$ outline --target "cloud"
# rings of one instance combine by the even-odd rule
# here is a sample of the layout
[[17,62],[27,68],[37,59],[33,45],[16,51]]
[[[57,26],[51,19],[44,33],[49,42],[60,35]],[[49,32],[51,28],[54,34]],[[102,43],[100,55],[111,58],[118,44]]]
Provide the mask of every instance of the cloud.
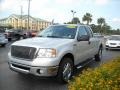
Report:
[[104,5],[108,4],[109,0],[95,0],[95,4],[100,5]]
[[113,18],[112,21],[114,23],[119,23],[120,25],[120,18]]
[[[0,12],[5,13],[6,12],[7,13],[8,12],[12,14],[12,13],[16,14],[20,14],[21,10],[21,5],[23,8],[23,14],[27,14],[28,10],[28,0],[8,0],[10,1],[6,0],[3,0],[0,5],[1,9],[0,7]],[[32,13],[36,13],[40,11],[38,10],[42,10],[40,9],[44,10],[44,8],[49,1],[50,0],[41,0],[39,3],[38,0],[31,0],[30,7],[31,14]]]
[[9,11],[14,12],[18,11],[18,10],[20,7],[19,2],[20,4],[20,0],[9,0],[9,3],[8,0],[3,0],[1,4],[1,11]]
[[83,0],[54,0],[52,1],[59,5],[64,5],[64,7],[67,6],[73,6],[81,3],[85,1]]
[[55,8],[44,8],[44,10],[36,13],[31,15],[35,17],[40,17],[42,19],[49,20],[47,21],[52,21],[54,18],[54,20],[57,24],[59,22],[60,23],[64,23],[62,22],[68,21],[69,17],[70,16],[66,15],[66,13],[60,11]]

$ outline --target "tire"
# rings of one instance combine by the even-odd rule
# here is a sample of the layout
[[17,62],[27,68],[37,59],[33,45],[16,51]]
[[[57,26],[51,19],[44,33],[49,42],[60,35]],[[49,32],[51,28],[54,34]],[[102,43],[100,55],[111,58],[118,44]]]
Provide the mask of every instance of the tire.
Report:
[[3,44],[0,46],[5,47],[6,44]]
[[64,84],[68,83],[71,78],[73,74],[73,62],[71,58],[67,57],[66,57],[64,58],[63,58],[59,66],[57,77],[57,79],[60,83]]
[[100,47],[98,52],[95,56],[95,61],[101,61],[102,57],[102,47]]
[[106,48],[104,49],[108,50],[110,49]]

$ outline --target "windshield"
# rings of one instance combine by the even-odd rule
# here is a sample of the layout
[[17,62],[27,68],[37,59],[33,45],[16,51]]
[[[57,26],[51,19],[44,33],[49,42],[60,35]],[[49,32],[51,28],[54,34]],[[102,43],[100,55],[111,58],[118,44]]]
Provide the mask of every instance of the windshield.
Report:
[[112,36],[108,39],[111,40],[120,40],[120,36]]
[[40,33],[39,32],[38,37],[46,37],[57,38],[61,38],[74,39],[76,34],[77,28],[77,26],[69,25],[63,25],[59,26],[51,26],[47,28]]

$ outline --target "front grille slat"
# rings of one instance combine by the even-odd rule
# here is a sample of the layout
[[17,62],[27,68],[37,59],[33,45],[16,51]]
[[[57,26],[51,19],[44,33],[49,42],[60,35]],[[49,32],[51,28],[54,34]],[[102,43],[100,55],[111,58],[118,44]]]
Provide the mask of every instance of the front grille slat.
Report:
[[29,59],[30,59],[30,60],[34,58],[36,50],[37,49],[32,47],[18,46],[11,46],[11,55],[18,58]]
[[14,67],[26,70],[30,71],[30,68],[28,67],[23,66],[14,64],[11,65],[14,66]]
[[116,43],[109,43],[112,45],[116,45]]

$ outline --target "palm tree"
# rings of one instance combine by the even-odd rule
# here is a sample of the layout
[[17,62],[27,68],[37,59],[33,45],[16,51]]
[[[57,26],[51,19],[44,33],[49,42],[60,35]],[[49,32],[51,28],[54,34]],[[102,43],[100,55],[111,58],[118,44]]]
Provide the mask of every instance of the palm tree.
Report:
[[102,18],[98,18],[97,22],[100,27],[100,31],[98,32],[102,31],[102,28],[105,24],[105,19],[101,17]]
[[100,19],[99,17],[97,21],[98,25],[103,26],[105,23],[105,19],[101,17]]
[[92,15],[90,13],[86,13],[83,17],[82,19],[83,23],[85,20],[87,23],[88,26],[89,24],[92,20]]
[[108,32],[112,29],[111,28],[109,25],[108,26],[106,22],[102,27],[102,30],[104,34],[110,33]]

